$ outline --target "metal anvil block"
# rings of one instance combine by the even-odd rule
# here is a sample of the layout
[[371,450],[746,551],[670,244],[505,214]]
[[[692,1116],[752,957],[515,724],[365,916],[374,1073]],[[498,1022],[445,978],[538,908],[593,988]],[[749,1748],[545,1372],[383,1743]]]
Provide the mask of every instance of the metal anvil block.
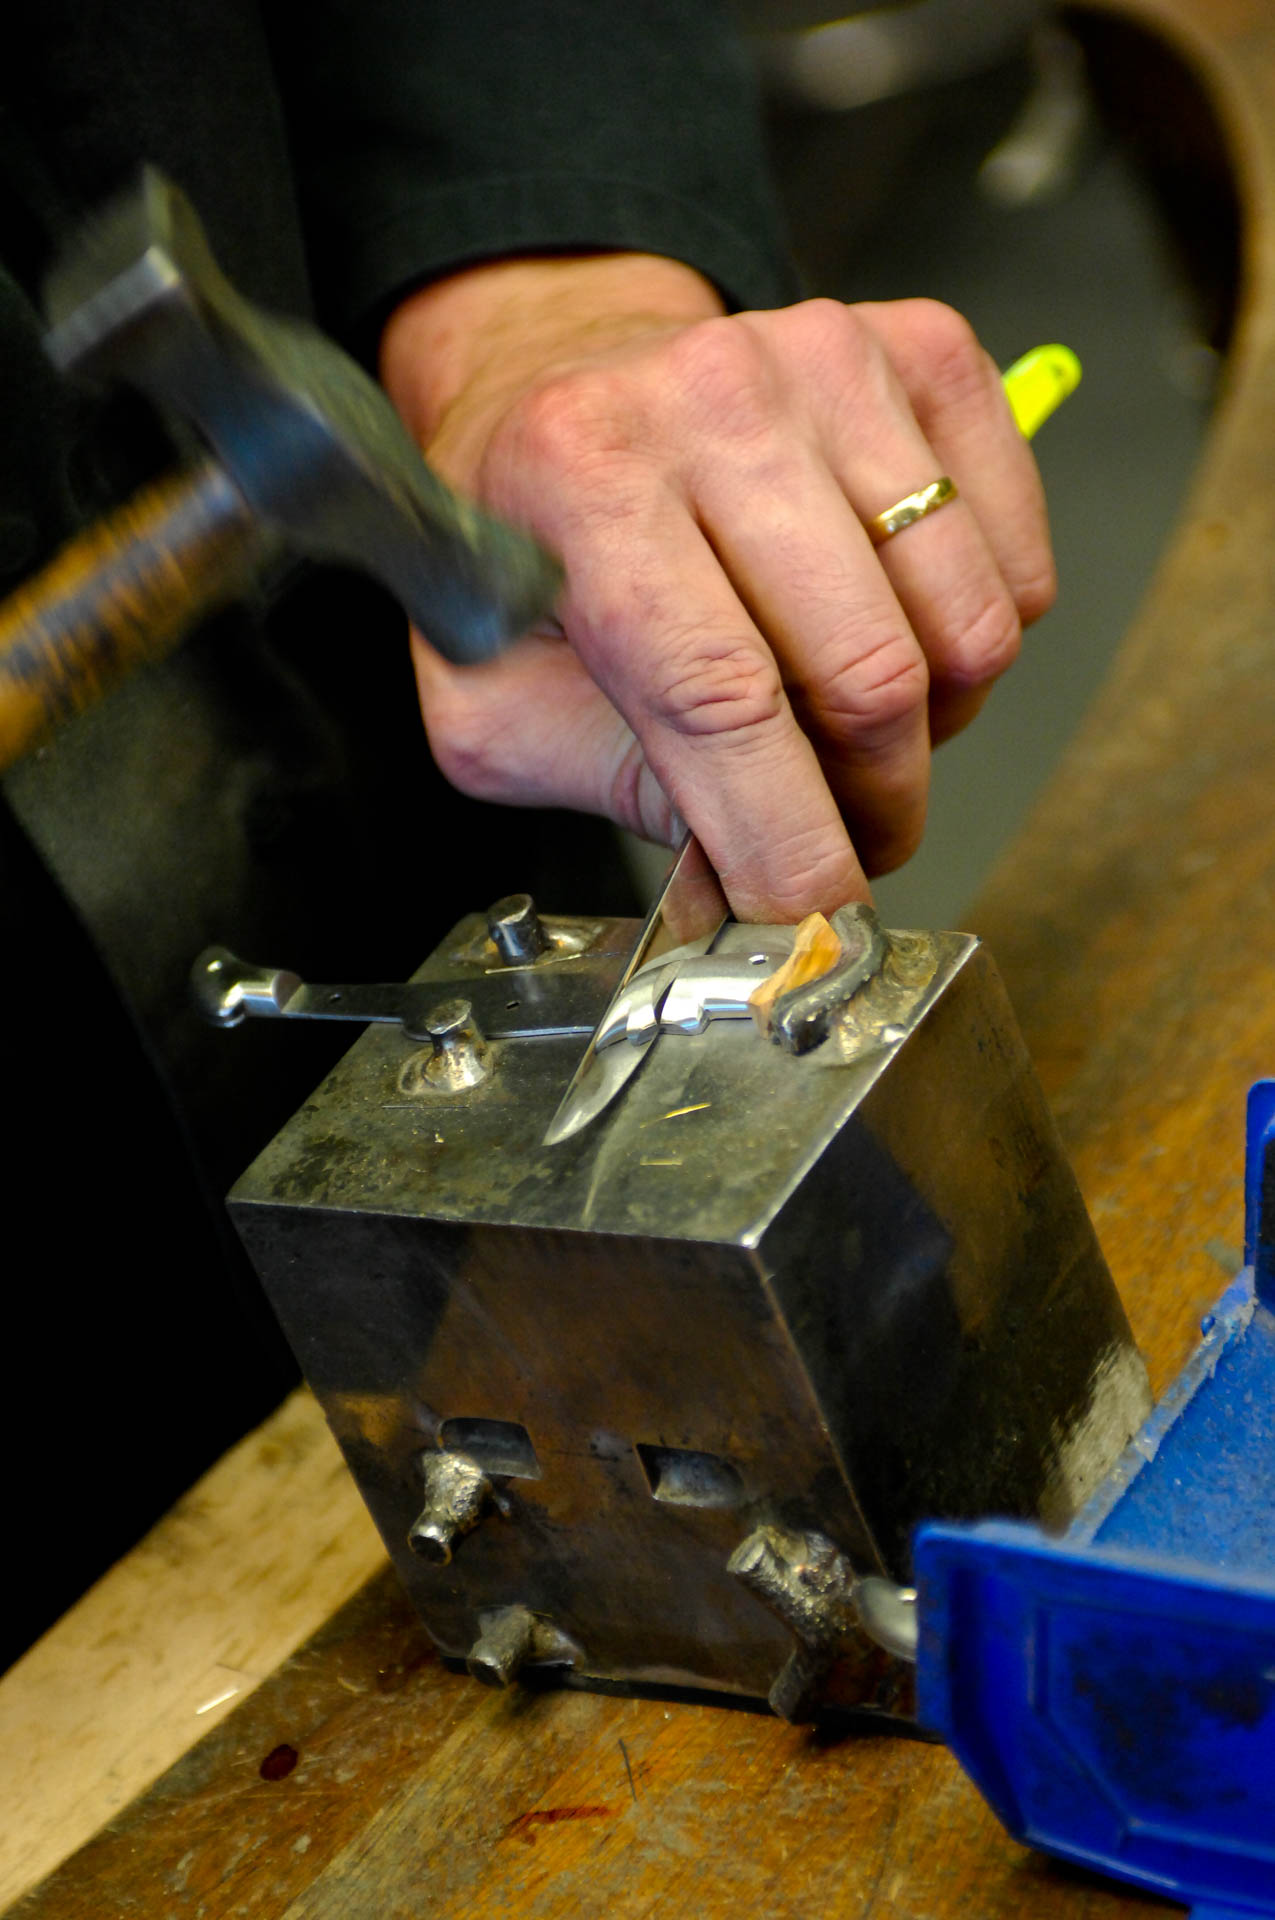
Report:
[[[591,1027],[608,1009],[636,929],[632,923],[545,919],[545,951],[511,966],[476,915],[460,923],[414,978],[416,1004],[441,1003],[412,1039],[400,1027],[372,1026],[234,1189],[232,1215],[409,1591],[441,1651],[490,1682],[542,1668],[575,1685],[679,1685],[764,1697],[789,1714],[818,1701],[897,1707],[902,1699],[891,1618],[907,1606],[911,1531],[924,1516],[1032,1515],[1062,1527],[1101,1478],[1150,1405],[1142,1364],[991,960],[970,936],[888,934],[881,963],[804,1053],[774,1046],[750,1019],[683,1019],[659,1033],[621,1094],[585,1129],[551,1147],[544,1138]],[[727,926],[713,947],[728,974],[769,964],[792,930]]]

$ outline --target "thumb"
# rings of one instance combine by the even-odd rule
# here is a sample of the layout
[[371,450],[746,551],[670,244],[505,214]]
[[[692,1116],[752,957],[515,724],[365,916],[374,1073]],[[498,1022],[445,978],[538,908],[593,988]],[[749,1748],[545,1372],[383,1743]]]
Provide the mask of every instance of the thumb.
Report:
[[671,843],[676,827],[673,808],[658,783],[631,728],[586,671],[568,642],[559,635],[534,629],[493,661],[460,667],[445,661],[418,632],[412,632],[412,652],[423,719],[434,758],[448,781],[472,797],[516,805],[560,806],[600,814],[647,839]]

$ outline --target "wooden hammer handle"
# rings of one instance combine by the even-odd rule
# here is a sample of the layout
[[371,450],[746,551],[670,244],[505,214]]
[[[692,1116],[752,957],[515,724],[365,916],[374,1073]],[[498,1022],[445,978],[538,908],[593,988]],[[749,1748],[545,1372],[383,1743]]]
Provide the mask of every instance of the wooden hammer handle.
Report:
[[140,662],[161,656],[202,616],[244,590],[261,558],[263,542],[247,503],[219,465],[210,460],[138,491],[125,505],[72,540],[46,568],[0,605],[0,771],[8,767],[57,723],[92,703]]

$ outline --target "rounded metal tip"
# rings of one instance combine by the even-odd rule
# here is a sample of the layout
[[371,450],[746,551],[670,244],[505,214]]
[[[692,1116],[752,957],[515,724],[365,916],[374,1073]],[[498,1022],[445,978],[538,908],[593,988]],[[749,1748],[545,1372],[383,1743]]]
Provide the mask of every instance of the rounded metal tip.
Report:
[[408,1535],[408,1544],[412,1551],[425,1561],[437,1565],[448,1565],[452,1559],[452,1547],[448,1530],[434,1521],[423,1525],[419,1524],[413,1526]]
[[471,1676],[485,1686],[496,1688],[505,1688],[510,1685],[514,1676],[513,1672],[506,1672],[499,1661],[494,1658],[471,1655],[466,1664]]
[[759,1530],[744,1539],[733,1551],[728,1562],[728,1571],[735,1576],[745,1580],[765,1566],[768,1571],[775,1558],[773,1550]]
[[302,983],[298,975],[284,969],[255,966],[238,958],[225,947],[210,947],[200,954],[191,969],[190,988],[194,1005],[203,1018],[216,1025],[226,1027],[239,1024],[248,1013],[276,1017],[282,1014]]
[[491,1053],[466,998],[457,996],[433,1005],[418,1028],[411,1029],[412,1037],[423,1036],[431,1042],[428,1054],[411,1056],[401,1067],[398,1085],[409,1098],[438,1089],[459,1091],[479,1085],[491,1072]]
[[861,1626],[868,1636],[887,1651],[904,1660],[916,1661],[918,1652],[919,1628],[916,1589],[899,1586],[893,1581],[877,1576],[866,1576],[857,1582],[854,1597]]
[[510,965],[530,965],[541,955],[552,950],[552,944],[545,932],[531,896],[526,893],[517,893],[504,897],[488,909],[487,919],[490,935],[502,958]]
[[438,1003],[428,1011],[424,1024],[424,1030],[431,1037],[441,1042],[474,1037],[476,1030],[473,1020],[471,1002],[460,996]]
[[521,1668],[532,1653],[536,1635],[536,1619],[526,1607],[515,1604],[485,1617],[481,1634],[474,1643],[467,1658],[467,1668],[471,1676],[488,1686],[505,1688],[515,1680]]
[[190,978],[191,997],[198,1012],[207,1022],[221,1026],[233,1026],[243,1021],[245,1014],[239,989],[240,977],[245,970],[244,965],[225,947],[213,946],[201,953],[193,965]]

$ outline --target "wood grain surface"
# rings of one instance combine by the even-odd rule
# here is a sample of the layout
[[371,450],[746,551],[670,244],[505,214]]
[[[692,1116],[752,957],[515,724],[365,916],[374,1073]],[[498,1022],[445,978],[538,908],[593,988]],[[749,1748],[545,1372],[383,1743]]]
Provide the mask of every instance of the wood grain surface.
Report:
[[[944,1750],[914,1741],[793,1729],[756,1713],[714,1707],[574,1694],[488,1693],[443,1669],[389,1577],[381,1574],[203,1740],[14,1909],[26,1920],[223,1916],[544,1916],[736,1914],[923,1920],[1152,1915],[1164,1906],[1031,1856],[1005,1837]],[[1275,1067],[1275,18],[1271,0],[1130,0],[1113,11],[1148,24],[1186,53],[1224,126],[1245,201],[1246,275],[1241,326],[1209,448],[1169,555],[1099,701],[1041,803],[980,901],[974,920],[998,956],[1158,1389],[1183,1361],[1241,1236],[1241,1125],[1248,1082]],[[163,1675],[149,1694],[144,1648],[170,1660],[180,1618],[143,1618],[122,1629],[138,1650],[128,1682],[135,1728],[163,1710]],[[242,1537],[222,1539],[186,1572],[217,1586],[272,1522],[248,1500]],[[120,1712],[105,1648],[67,1672],[107,1719]],[[232,1600],[248,1645],[272,1601],[259,1585]],[[52,1714],[63,1627],[43,1642]],[[98,1790],[92,1757],[77,1788],[64,1770],[52,1797]],[[292,1522],[314,1521],[327,1495],[313,1488]],[[308,1602],[329,1607],[321,1566],[314,1566]],[[48,1761],[32,1731],[30,1771]]]
[[230,1453],[0,1681],[0,1908],[16,1898],[130,1802],[222,1719],[386,1563],[383,1547],[312,1395],[298,1389],[273,1416]]

